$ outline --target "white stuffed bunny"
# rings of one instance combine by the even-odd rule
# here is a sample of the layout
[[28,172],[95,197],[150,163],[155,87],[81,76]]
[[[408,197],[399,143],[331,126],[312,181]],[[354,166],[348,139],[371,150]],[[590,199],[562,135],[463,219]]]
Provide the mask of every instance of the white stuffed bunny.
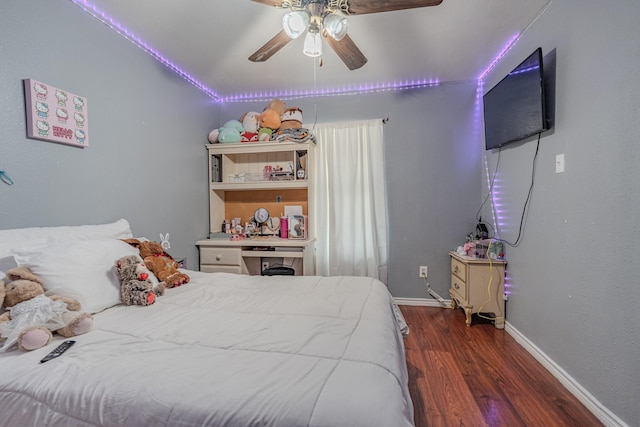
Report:
[[167,231],[166,235],[163,235],[161,232],[160,235],[161,245],[164,251],[166,251],[169,249],[170,249],[169,237],[169,233]]

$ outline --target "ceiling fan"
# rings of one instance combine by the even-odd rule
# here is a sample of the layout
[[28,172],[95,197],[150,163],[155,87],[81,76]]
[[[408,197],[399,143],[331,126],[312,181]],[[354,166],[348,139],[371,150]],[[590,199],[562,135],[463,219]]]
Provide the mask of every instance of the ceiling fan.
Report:
[[265,61],[291,41],[306,32],[303,52],[308,56],[317,57],[322,55],[322,37],[351,71],[357,69],[366,63],[367,59],[347,33],[347,16],[391,11],[439,5],[443,0],[251,0],[258,3],[290,10],[283,18],[283,29],[248,58],[254,62],[261,62]]

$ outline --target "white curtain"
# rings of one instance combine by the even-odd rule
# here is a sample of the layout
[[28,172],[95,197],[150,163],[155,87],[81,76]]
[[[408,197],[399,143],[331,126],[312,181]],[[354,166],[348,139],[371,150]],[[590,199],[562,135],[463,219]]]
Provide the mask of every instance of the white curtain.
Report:
[[315,221],[317,233],[316,254],[317,274],[325,276],[348,275],[374,277],[387,284],[387,216],[383,161],[383,123],[381,119],[323,124],[316,125],[317,150],[316,203]]

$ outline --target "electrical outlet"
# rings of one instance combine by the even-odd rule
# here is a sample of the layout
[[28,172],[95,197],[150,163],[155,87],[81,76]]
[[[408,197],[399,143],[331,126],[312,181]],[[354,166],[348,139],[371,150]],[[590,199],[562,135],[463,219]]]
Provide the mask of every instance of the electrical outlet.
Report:
[[426,278],[428,274],[428,267],[426,266],[420,266],[419,269],[419,277],[422,278]]
[[263,261],[262,264],[262,271],[263,271],[269,268],[269,262],[265,261]]

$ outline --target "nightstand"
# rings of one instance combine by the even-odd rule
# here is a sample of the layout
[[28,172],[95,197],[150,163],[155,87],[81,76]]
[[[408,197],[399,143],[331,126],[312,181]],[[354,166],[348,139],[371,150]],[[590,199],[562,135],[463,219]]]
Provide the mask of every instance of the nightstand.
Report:
[[506,261],[500,260],[478,259],[460,255],[455,252],[450,252],[451,260],[451,285],[450,292],[452,309],[459,306],[465,310],[467,327],[471,325],[472,314],[479,313],[483,316],[494,319],[495,328],[504,329],[505,320],[504,281]]

